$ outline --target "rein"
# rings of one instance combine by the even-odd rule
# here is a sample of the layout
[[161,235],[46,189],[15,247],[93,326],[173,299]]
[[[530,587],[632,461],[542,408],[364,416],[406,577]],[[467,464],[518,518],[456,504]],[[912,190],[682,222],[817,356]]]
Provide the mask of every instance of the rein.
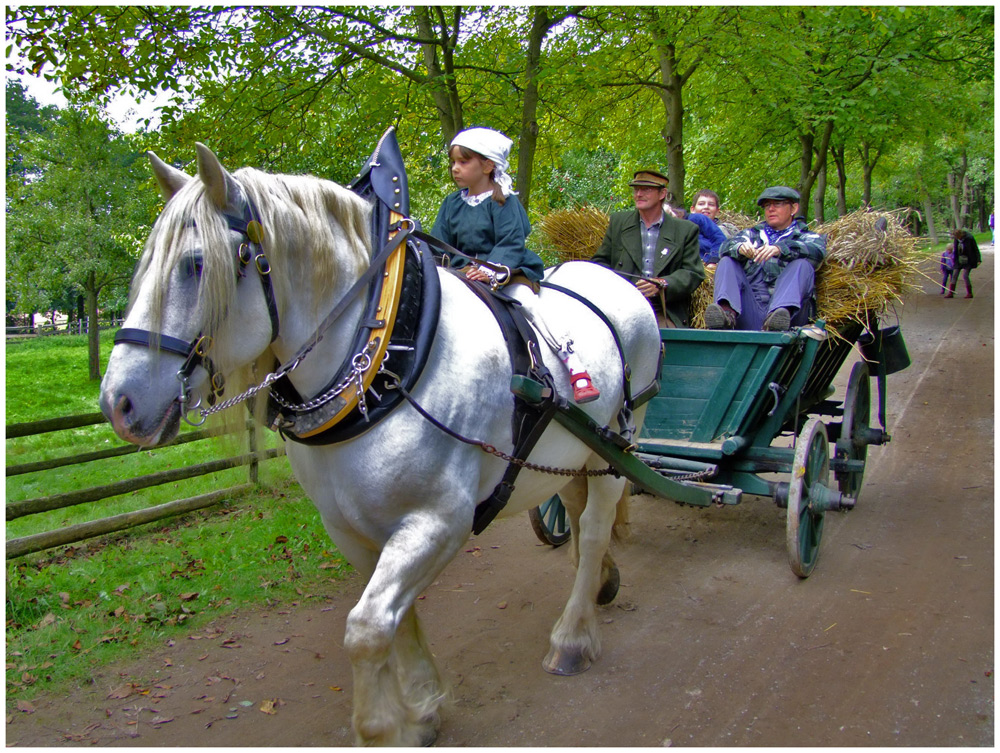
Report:
[[595,477],[609,475],[618,475],[618,471],[611,466],[601,470],[572,469],[538,465],[504,452],[484,441],[466,437],[447,426],[434,417],[424,408],[416,400],[401,384],[398,376],[386,370],[382,370],[391,380],[386,384],[387,389],[396,389],[424,419],[443,432],[462,443],[478,447],[484,452],[525,469],[553,475],[576,477]]

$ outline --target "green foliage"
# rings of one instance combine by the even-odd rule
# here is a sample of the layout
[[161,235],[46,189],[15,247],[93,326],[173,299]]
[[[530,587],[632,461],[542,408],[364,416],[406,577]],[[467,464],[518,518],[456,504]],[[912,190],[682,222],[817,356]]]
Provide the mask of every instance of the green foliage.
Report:
[[[503,130],[518,141],[512,161],[521,157],[522,133],[537,132],[533,177],[523,176],[517,187],[530,195],[532,218],[565,201],[565,177],[576,153],[607,152],[616,159],[616,174],[586,173],[574,194],[627,203],[626,178],[637,168],[652,165],[670,169],[674,196],[685,199],[703,186],[719,191],[728,207],[747,211],[762,187],[779,182],[809,189],[822,171],[828,143],[844,151],[849,211],[871,190],[873,200],[893,202],[892,168],[906,162],[889,156],[914,147],[932,161],[948,161],[955,152],[946,142],[961,143],[977,132],[986,136],[968,158],[992,163],[992,110],[974,125],[951,113],[968,108],[970,91],[993,88],[993,32],[991,8],[946,6],[590,7],[343,6],[95,7],[15,7],[8,18],[9,39],[26,58],[26,70],[60,80],[72,98],[102,101],[119,88],[141,95],[163,89],[177,93],[163,112],[163,130],[144,139],[171,163],[190,164],[194,139],[210,144],[228,165],[317,174],[347,183],[386,126],[395,125],[409,163],[413,215],[429,223],[449,185],[443,148],[458,127],[486,124]],[[922,171],[922,185],[944,206],[949,192],[946,171]],[[535,24],[548,22],[536,67],[530,68],[527,47]],[[991,178],[979,190],[992,196]]]
[[152,202],[140,187],[150,179],[139,159],[141,154],[123,137],[83,110],[67,109],[41,134],[30,134],[20,144],[20,156],[31,179],[10,191],[7,218],[7,266],[9,290],[15,294],[19,313],[46,310],[72,286],[79,294],[102,296],[104,305],[121,305],[129,277],[152,221]]

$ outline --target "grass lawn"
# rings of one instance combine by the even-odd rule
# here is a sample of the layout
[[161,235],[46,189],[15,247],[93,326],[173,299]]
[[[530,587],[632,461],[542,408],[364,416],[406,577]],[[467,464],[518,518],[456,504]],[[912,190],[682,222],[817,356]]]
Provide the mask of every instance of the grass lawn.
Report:
[[[138,656],[157,644],[239,607],[269,606],[323,597],[337,589],[337,582],[351,569],[329,540],[312,505],[293,478],[284,456],[262,463],[259,483],[250,493],[234,496],[215,507],[6,562],[7,707],[41,692],[86,682],[97,666]],[[100,384],[88,380],[86,337],[62,335],[25,340],[6,346],[6,423],[14,423],[96,412]],[[222,439],[202,441],[6,478],[7,502],[57,494],[237,454],[238,450]],[[113,498],[11,520],[6,526],[9,539],[246,483],[247,468],[236,468],[207,476],[159,486]],[[99,425],[6,441],[7,466],[124,445],[105,423]],[[113,342],[111,332],[102,334],[101,355],[105,364]],[[277,446],[274,436],[264,431],[262,446]]]

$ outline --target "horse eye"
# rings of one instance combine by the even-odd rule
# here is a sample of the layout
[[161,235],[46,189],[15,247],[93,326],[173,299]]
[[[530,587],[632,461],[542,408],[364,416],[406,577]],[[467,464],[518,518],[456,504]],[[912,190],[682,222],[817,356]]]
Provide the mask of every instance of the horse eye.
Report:
[[200,255],[193,255],[184,258],[183,267],[184,275],[189,278],[193,277],[200,279],[203,269],[203,257]]

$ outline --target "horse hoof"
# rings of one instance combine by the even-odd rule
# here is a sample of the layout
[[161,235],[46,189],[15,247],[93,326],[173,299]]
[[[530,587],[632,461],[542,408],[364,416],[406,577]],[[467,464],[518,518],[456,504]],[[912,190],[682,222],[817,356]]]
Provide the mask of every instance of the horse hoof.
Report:
[[612,564],[607,578],[604,582],[596,598],[597,605],[606,605],[611,603],[616,597],[620,587],[620,575],[618,567]]
[[435,727],[429,727],[422,731],[419,744],[422,747],[429,747],[433,746],[437,739],[438,735],[438,729]]
[[591,667],[592,662],[579,651],[573,652],[562,650],[551,649],[542,664],[545,671],[555,675],[570,676],[582,673]]

